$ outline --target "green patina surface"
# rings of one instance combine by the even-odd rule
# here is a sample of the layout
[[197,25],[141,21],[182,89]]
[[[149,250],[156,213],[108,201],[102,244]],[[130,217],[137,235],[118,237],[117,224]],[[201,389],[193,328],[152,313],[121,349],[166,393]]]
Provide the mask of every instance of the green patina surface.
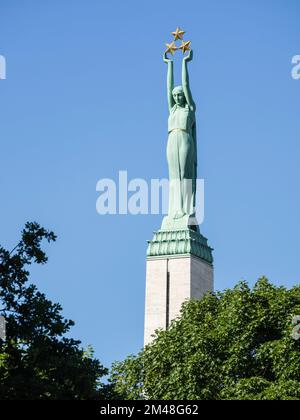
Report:
[[196,217],[196,200],[197,156],[196,121],[195,115],[196,106],[191,93],[187,63],[191,61],[194,53],[190,51],[188,55],[183,58],[182,67],[182,86],[174,87],[173,60],[164,55],[164,61],[168,64],[167,83],[167,88],[169,108],[167,153],[170,185],[169,190],[169,205],[168,214],[163,220],[160,230],[154,233],[153,239],[148,241],[147,258],[154,258],[175,257],[193,255],[212,265],[213,263],[212,248],[208,245],[207,240],[200,232]]
[[190,229],[186,229],[182,230],[160,230],[154,233],[154,236],[152,240],[148,241],[147,257],[157,257],[181,255],[193,255],[202,259],[208,263],[213,264],[212,248],[208,245],[207,240],[201,233]]

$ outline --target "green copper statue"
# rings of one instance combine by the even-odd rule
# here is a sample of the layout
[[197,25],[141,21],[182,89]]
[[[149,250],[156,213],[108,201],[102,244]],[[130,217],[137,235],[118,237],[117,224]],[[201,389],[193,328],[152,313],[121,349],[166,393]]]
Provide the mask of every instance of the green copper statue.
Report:
[[167,153],[167,158],[169,170],[170,191],[169,192],[169,209],[168,216],[163,219],[162,230],[183,229],[190,227],[197,231],[195,215],[196,197],[197,161],[197,149],[196,126],[195,114],[196,108],[190,89],[187,63],[193,59],[193,51],[189,50],[188,55],[184,56],[182,64],[182,86],[174,87],[173,64],[173,60],[168,58],[167,51],[162,58],[168,64],[167,85],[167,89],[169,109]]
[[[208,245],[207,240],[200,232],[195,213],[196,205],[197,159],[197,146],[195,113],[196,109],[189,85],[188,64],[193,58],[193,53],[190,47],[191,42],[182,40],[185,32],[178,27],[172,34],[174,38],[172,43],[166,44],[167,48],[162,59],[168,64],[167,88],[169,108],[168,129],[167,156],[169,171],[169,207],[168,214],[163,220],[161,228],[155,232],[152,240],[148,241],[147,258],[168,258],[191,255],[197,257],[210,265],[213,263],[212,248]],[[174,81],[173,70],[174,62],[168,54],[174,55],[176,50],[181,50],[183,54],[182,71],[182,86],[174,87]],[[178,48],[175,42],[180,40],[182,41]]]

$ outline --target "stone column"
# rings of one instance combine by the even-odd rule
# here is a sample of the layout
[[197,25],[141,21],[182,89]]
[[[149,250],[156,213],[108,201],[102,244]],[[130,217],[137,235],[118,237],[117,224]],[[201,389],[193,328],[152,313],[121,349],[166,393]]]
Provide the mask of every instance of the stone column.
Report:
[[144,342],[144,346],[152,341],[151,335],[158,329],[166,329],[170,324],[170,322],[180,315],[181,307],[184,301],[191,299],[199,299],[207,292],[213,290],[213,268],[212,249],[207,244],[207,240],[198,232],[188,229],[177,231],[159,231],[154,234],[153,240],[149,242],[147,254],[146,280],[145,319]]

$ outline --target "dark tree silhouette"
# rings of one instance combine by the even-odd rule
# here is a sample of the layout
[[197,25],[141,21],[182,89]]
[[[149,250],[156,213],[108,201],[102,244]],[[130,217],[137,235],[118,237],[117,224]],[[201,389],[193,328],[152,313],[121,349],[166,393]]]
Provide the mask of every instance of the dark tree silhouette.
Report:
[[29,273],[28,268],[32,263],[43,264],[47,262],[46,254],[41,248],[41,242],[45,240],[51,243],[57,239],[54,233],[46,230],[36,223],[26,223],[20,242],[11,252],[0,247],[0,315],[4,316],[7,322],[6,329],[6,341],[0,340],[0,399],[90,399],[107,398],[108,388],[101,383],[100,378],[108,372],[94,356],[91,349],[84,350],[79,346],[81,342],[64,336],[74,324],[73,320],[65,320],[61,314],[61,306],[48,300],[44,294],[38,291],[37,286],[28,283]]

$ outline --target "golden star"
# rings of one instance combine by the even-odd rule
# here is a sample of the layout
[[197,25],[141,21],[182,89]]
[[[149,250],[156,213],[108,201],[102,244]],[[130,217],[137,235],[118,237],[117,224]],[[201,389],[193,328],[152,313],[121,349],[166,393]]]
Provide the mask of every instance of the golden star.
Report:
[[181,39],[182,41],[183,37],[184,33],[185,35],[185,31],[184,31],[178,27],[177,28],[175,32],[172,32],[172,34],[174,37],[175,42],[176,40]]
[[178,49],[175,44],[175,42],[170,43],[172,44],[166,44],[167,48],[166,53],[172,53],[170,54],[174,55],[174,53],[177,49],[178,51]]
[[178,48],[182,50],[183,54],[187,51],[190,51],[190,47],[191,41],[187,41],[187,42],[182,41],[182,45]]

